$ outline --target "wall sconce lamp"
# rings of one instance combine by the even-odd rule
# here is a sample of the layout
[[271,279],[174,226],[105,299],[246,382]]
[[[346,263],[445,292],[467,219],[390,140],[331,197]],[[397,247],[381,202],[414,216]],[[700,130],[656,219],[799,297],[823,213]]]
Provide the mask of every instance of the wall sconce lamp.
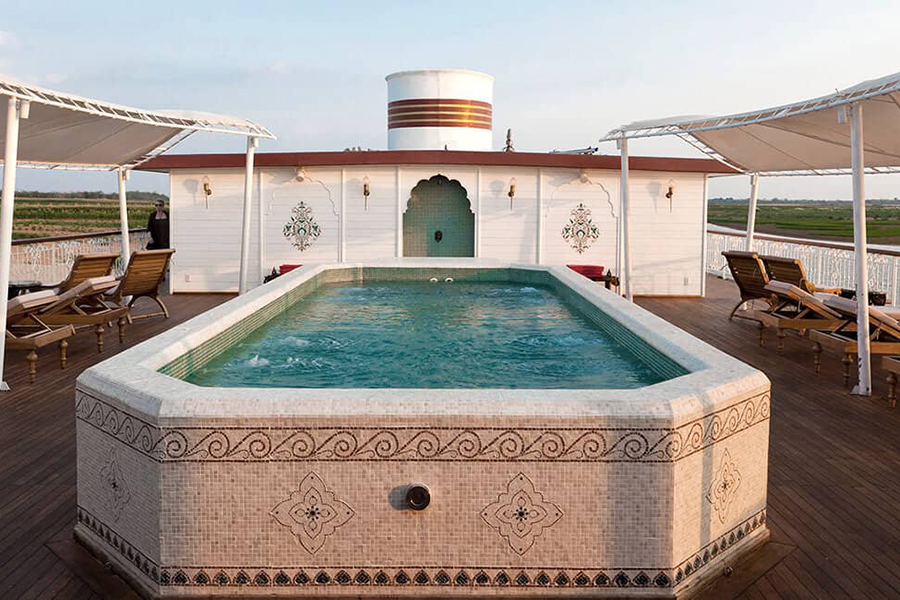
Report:
[[589,183],[590,179],[588,175],[586,170],[582,169],[581,171],[580,169],[578,180],[579,178],[580,183],[585,184]]
[[304,167],[298,167],[295,174],[295,178],[298,182],[302,182],[309,179]]
[[674,181],[670,179],[667,184],[667,191],[665,197],[669,200],[670,208],[670,214],[672,211],[672,202],[674,195],[675,189],[675,185]]
[[509,190],[507,195],[508,195],[510,202],[510,212],[513,208],[513,199],[516,193],[516,181],[514,176],[510,180]]
[[368,208],[368,199],[370,195],[370,181],[368,176],[364,176],[363,181],[363,185],[364,205],[366,212]]
[[202,180],[202,190],[204,194],[206,207],[208,210],[209,206],[209,197],[213,194],[209,178],[205,175]]

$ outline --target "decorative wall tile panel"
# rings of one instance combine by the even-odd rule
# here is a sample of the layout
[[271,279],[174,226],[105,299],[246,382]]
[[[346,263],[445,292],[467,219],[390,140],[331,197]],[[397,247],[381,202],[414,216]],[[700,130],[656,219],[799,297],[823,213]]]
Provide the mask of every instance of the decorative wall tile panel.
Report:
[[288,239],[295,248],[302,252],[310,248],[313,242],[320,236],[321,232],[320,226],[314,219],[311,208],[302,201],[292,209],[292,214],[289,221],[285,225],[283,231],[284,236]]
[[726,523],[729,508],[736,494],[741,482],[741,475],[726,449],[718,470],[715,475],[706,497],[713,507],[721,523]]
[[571,211],[568,223],[564,226],[561,234],[563,238],[576,252],[580,254],[586,251],[599,237],[600,233],[599,229],[593,222],[590,209],[585,207],[583,203],[580,203]]
[[525,553],[533,546],[535,539],[541,535],[545,529],[553,526],[563,515],[562,510],[554,503],[544,499],[543,493],[535,490],[533,482],[522,472],[508,482],[506,491],[500,494],[497,500],[484,508],[481,513],[483,520],[505,538],[513,550],[520,555]]
[[113,516],[113,521],[118,521],[125,507],[131,500],[130,486],[127,482],[123,471],[119,463],[118,456],[114,448],[110,448],[106,461],[100,472],[100,476],[103,487],[104,499],[107,508]]
[[336,497],[333,491],[327,489],[321,478],[315,472],[310,472],[301,482],[298,490],[274,507],[270,514],[278,523],[287,528],[295,535],[299,544],[311,554],[315,554],[324,544],[328,537],[353,517],[354,512],[350,506]]

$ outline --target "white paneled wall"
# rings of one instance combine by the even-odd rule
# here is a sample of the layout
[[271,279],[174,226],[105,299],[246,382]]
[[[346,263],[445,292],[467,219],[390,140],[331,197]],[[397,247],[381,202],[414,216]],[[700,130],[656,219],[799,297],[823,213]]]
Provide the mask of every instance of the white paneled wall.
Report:
[[[684,174],[632,172],[630,176],[630,193],[631,207],[630,218],[633,289],[634,295],[676,295],[693,296],[700,295],[703,276],[704,202],[704,176],[700,174]],[[670,180],[674,183],[674,193],[671,204],[665,196]]]
[[[355,262],[394,257],[398,252],[398,225],[414,185],[439,174],[459,181],[467,191],[476,220],[476,251],[480,257],[529,264],[545,264],[600,264],[618,273],[619,171],[582,171],[572,169],[441,166],[390,166],[306,167],[306,179],[300,182],[293,168],[257,168],[251,227],[251,281],[258,277],[258,222],[261,204],[265,236],[263,269],[266,273],[283,263],[337,262],[341,257],[341,205],[345,206],[343,260]],[[701,174],[631,171],[631,243],[634,293],[648,295],[701,295],[705,176]],[[243,174],[241,169],[173,170],[171,207],[173,245],[177,250],[173,263],[172,284],[174,291],[236,291],[238,282]],[[301,201],[310,207],[322,232],[304,253],[293,248],[282,232],[293,208]],[[563,229],[580,203],[590,210],[593,222],[599,229],[599,239],[580,254],[562,237]],[[208,209],[201,189],[203,177],[208,177],[213,190]],[[365,209],[363,190],[363,177],[369,178],[371,192]],[[511,178],[516,177],[516,191],[511,210],[508,192]],[[665,194],[670,181],[676,186],[671,208]]]
[[[593,171],[586,173],[587,179],[582,181],[579,172],[571,170],[556,170],[544,169],[542,197],[543,217],[543,249],[541,263],[546,264],[580,264],[601,265],[618,273],[616,260],[618,237],[619,198],[618,194],[619,180],[617,173],[606,171]],[[585,252],[579,253],[562,238],[563,229],[570,220],[571,213],[580,203],[591,211],[591,219],[599,229],[600,237]]]

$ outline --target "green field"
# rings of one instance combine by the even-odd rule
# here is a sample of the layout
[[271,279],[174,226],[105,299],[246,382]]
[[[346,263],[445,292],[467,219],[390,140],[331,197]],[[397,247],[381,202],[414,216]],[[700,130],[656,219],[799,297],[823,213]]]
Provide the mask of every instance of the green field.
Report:
[[[756,219],[756,231],[798,237],[807,237],[846,241],[853,241],[853,206],[848,202],[759,202]],[[900,243],[900,204],[879,201],[867,204],[867,235],[871,243],[891,244]],[[713,200],[709,202],[708,219],[710,223],[740,229],[746,229],[747,203]]]
[[[118,200],[86,198],[33,198],[16,196],[14,210],[13,238],[18,239],[57,236],[71,234],[116,230],[120,229]],[[128,200],[129,227],[134,228],[146,227],[148,217],[153,208],[153,200]]]

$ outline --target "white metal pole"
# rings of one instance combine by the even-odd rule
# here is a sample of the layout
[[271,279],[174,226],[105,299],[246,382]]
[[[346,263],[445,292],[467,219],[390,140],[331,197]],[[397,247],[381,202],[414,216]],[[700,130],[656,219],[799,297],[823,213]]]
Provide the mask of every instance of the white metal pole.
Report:
[[252,203],[251,204],[252,192],[254,153],[255,149],[258,145],[258,139],[254,137],[248,137],[247,141],[244,188],[241,245],[239,280],[239,293],[242,294],[249,290],[248,273],[249,261],[250,227]]
[[474,209],[475,215],[474,232],[475,236],[474,245],[474,257],[478,259],[481,255],[481,172],[481,168],[476,168],[475,175],[475,193],[474,191],[475,205]]
[[[23,109],[27,113],[28,107],[26,102],[21,102],[11,96],[7,102],[7,111],[5,141],[4,166],[2,189],[0,196],[0,258],[0,306],[0,323],[6,324],[11,258],[12,224],[14,209],[14,195],[17,159],[17,149],[19,137],[19,120],[22,115]],[[5,352],[5,336],[1,336],[0,341],[0,391],[8,391],[9,387],[3,379]]]
[[536,250],[536,263],[539,265],[543,263],[543,231],[544,227],[543,218],[542,195],[543,187],[543,173],[542,169],[538,169],[537,176],[537,227]]
[[339,229],[338,262],[345,262],[346,250],[346,246],[345,242],[346,236],[346,172],[343,167],[340,172],[340,206]]
[[123,168],[119,166],[118,173],[119,211],[120,216],[121,240],[121,246],[120,248],[123,273],[128,266],[131,254],[130,245],[129,220],[128,222],[127,206],[126,183],[128,177],[128,172]]
[[854,216],[854,231],[856,270],[857,324],[859,382],[852,392],[859,395],[867,396],[871,395],[871,365],[869,333],[867,252],[866,217],[864,175],[864,146],[862,106],[859,102],[849,106],[850,115]]
[[258,240],[258,275],[256,284],[261,285],[265,279],[266,274],[265,263],[265,217],[264,202],[261,177],[258,183],[260,188],[257,190],[258,196],[257,206],[258,208],[258,230],[257,234]]
[[706,293],[708,258],[707,256],[709,239],[708,228],[708,185],[709,175],[705,173],[703,181],[703,202],[702,221],[701,254],[700,287],[700,293],[701,297],[705,297]]
[[758,187],[758,180],[759,178],[757,173],[752,173],[750,180],[751,186],[750,193],[746,233],[746,251],[752,251],[753,247],[753,242],[755,227],[755,222],[757,209]]
[[629,195],[628,180],[629,174],[627,138],[618,139],[621,158],[621,181],[620,185],[621,205],[622,235],[623,272],[620,276],[624,282],[624,289],[626,298],[630,301],[633,300],[633,290],[631,274],[631,266],[629,220]]
[[401,174],[400,167],[397,165],[395,172],[396,200],[396,257],[400,259],[403,255],[403,202],[401,186]]

